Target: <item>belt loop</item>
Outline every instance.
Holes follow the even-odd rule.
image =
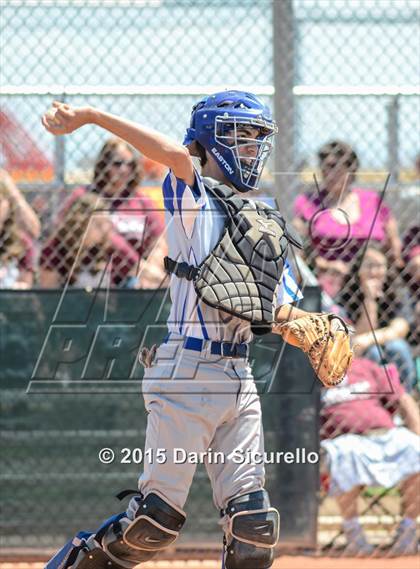
[[[203,346],[202,350],[201,355],[203,358],[208,359],[209,355],[211,355],[211,346],[212,342],[208,340],[203,340]]]

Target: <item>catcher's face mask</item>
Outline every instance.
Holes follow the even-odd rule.
[[[273,123],[268,124],[265,120],[250,118],[250,119],[230,117],[218,116],[215,120],[215,140],[218,145],[230,151],[231,155],[230,163],[233,163],[236,176],[240,181],[239,191],[247,191],[257,189],[262,172],[273,147],[272,142],[276,129]]]

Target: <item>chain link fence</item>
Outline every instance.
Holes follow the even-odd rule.
[[[348,384],[334,390],[323,399],[325,466],[322,477],[318,535],[321,547],[341,553],[372,555],[371,542],[383,555],[417,552],[415,522],[420,512],[409,507],[419,461],[411,433],[419,428],[415,400],[418,395],[420,246],[418,208],[420,170],[419,3],[408,0],[36,0],[3,0],[0,6],[0,168],[0,288],[112,287],[155,288],[168,286],[160,263],[166,252],[160,185],[165,174],[162,168],[94,126],[87,126],[68,137],[52,137],[43,129],[39,119],[54,98],[72,105],[89,104],[159,130],[181,142],[193,103],[203,95],[229,87],[250,89],[271,105],[280,128],[275,150],[261,184],[305,239],[303,254],[297,261],[303,285],[315,276],[324,290],[324,308],[342,315],[354,325],[358,360]],[[340,485],[335,468],[337,457],[364,465],[366,478],[360,480],[350,467],[343,475],[347,482]],[[393,476],[374,479],[373,472],[387,452],[392,454]],[[345,412],[348,408],[367,417],[360,425],[348,425]],[[410,472],[403,472],[401,465],[418,463]],[[365,508],[354,509],[355,502],[365,499]],[[373,454],[379,458],[375,464],[365,458]],[[362,357],[375,362],[361,367]]]

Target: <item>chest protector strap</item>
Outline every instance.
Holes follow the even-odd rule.
[[[300,238],[291,232],[281,214],[263,202],[247,199],[234,193],[232,189],[209,178],[203,179],[207,191],[217,202],[224,212],[226,217],[225,226],[218,243],[197,268],[184,262],[179,264],[168,257],[165,258],[165,268],[167,272],[193,281],[195,290],[199,298],[209,305],[252,323],[254,332],[264,333],[270,330],[270,325],[274,320],[276,292],[281,279],[289,243],[301,247]]]

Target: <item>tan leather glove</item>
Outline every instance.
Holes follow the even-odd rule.
[[[334,314],[320,314],[314,313],[289,322],[273,325],[272,331],[281,335],[286,342],[299,348],[308,354],[310,362],[318,377],[325,387],[332,387],[340,383],[344,378],[350,366],[353,357],[353,353],[350,346],[350,331],[343,319]]]

